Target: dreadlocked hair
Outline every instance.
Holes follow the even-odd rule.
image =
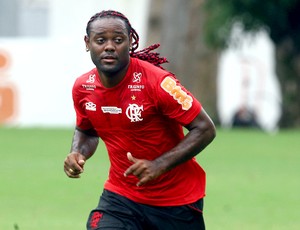
[[[131,25],[127,17],[126,17],[121,13],[116,11],[110,10],[106,10],[108,11],[102,11],[98,13],[91,17],[87,24],[86,31],[86,32],[89,37],[90,31],[90,24],[94,21],[98,19],[104,18],[113,17],[119,18],[125,22],[125,25],[128,32],[128,36],[132,36],[132,42],[130,52],[130,56],[142,60],[144,60],[150,63],[163,69],[164,68],[160,65],[167,62],[168,64],[168,60],[164,57],[160,57],[160,54],[156,52],[151,52],[156,49],[161,45],[159,44],[154,44],[144,49],[137,51],[136,51],[139,45],[139,36],[135,30]]]

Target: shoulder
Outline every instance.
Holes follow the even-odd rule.
[[[87,72],[76,78],[73,88],[73,89],[77,89],[82,87],[83,86],[92,84],[96,83],[96,76],[97,72],[95,68],[93,69],[88,72]]]
[[[173,76],[173,74],[168,71],[158,67],[146,61],[135,58],[131,58],[132,67],[132,71],[135,73],[140,73],[141,77],[142,75],[143,80],[145,80],[149,83],[159,83],[167,76]]]
[[[131,58],[131,60],[133,67],[142,69],[147,72],[149,73],[156,74],[164,75],[169,73],[170,74],[169,72],[161,68],[160,68],[149,62],[135,58]]]

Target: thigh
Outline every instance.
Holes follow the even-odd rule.
[[[102,229],[109,230],[141,230],[143,229],[140,222],[143,219],[139,212],[138,207],[135,203],[125,198],[113,193],[106,191],[104,191],[101,197],[97,208],[91,211],[87,223],[87,230],[98,230]]]
[[[99,230],[103,229],[108,230],[141,230],[135,220],[128,216],[120,216],[120,213],[111,213],[98,210],[93,210],[90,214],[87,224],[87,230]]]
[[[205,230],[205,227],[203,215],[203,199],[202,199],[192,204],[183,206],[169,207],[159,207],[145,206],[144,214],[147,218],[149,229],[154,230],[164,230],[169,229],[176,230],[180,230],[184,229],[189,230]]]

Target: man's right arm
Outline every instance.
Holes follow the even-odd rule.
[[[99,138],[96,136],[94,131],[85,131],[81,130],[77,127],[74,132],[71,149],[70,153],[67,156],[64,162],[64,170],[67,176],[71,178],[79,178],[81,173],[83,173],[84,163],[85,165],[86,160],[90,158],[95,152],[97,148],[99,142]]]

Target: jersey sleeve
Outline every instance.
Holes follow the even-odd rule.
[[[168,75],[161,80],[158,84],[157,88],[158,104],[160,111],[166,116],[177,121],[184,126],[188,124],[193,121],[196,116],[200,113],[202,107],[200,102],[183,86],[181,84],[178,79],[171,75]]]
[[[76,114],[76,126],[82,130],[88,130],[93,129],[93,127],[90,121],[87,116],[86,112],[85,111],[84,94],[83,94],[79,84],[78,81],[79,81],[78,78],[75,82],[75,83],[72,90],[72,95],[74,106],[74,107]]]

